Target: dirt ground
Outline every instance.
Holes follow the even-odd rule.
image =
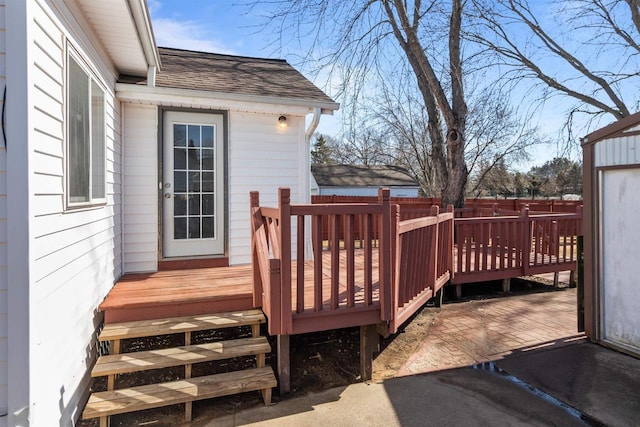
[[[359,358],[359,327],[291,336],[291,394],[281,397],[275,388],[272,403],[294,396],[361,381]],[[111,427],[148,426],[198,426],[212,419],[263,403],[258,392],[252,392],[193,403],[193,420],[191,424],[184,422],[183,404],[115,416],[111,417]],[[380,351],[374,356],[372,381],[380,381],[394,376],[398,369],[402,367],[428,335],[431,327],[440,309],[428,303],[412,317],[397,334],[381,340]],[[183,367],[178,367],[118,376],[116,388],[180,379],[183,375]],[[255,366],[254,357],[247,357],[227,361],[196,364],[193,368],[193,376],[207,375],[225,371],[249,368]],[[163,348],[182,345],[183,335],[173,335],[152,339],[139,339],[123,342],[123,351],[135,351]],[[464,286],[462,300],[496,298],[505,296],[501,291],[500,282]],[[549,289],[550,282],[537,278],[513,279],[511,287],[513,293],[540,292]],[[192,335],[193,344],[232,338],[227,331],[208,331]],[[94,381],[92,389],[97,391],[106,390],[106,379],[100,378]],[[456,302],[453,288],[445,292],[445,303]],[[97,419],[80,422],[81,427],[95,427],[99,425]],[[248,337],[251,333],[250,327],[244,327],[236,338]],[[267,356],[267,361],[276,371],[276,357],[272,354]],[[268,337],[274,350],[276,346],[275,337]]]

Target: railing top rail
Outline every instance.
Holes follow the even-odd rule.
[[[277,208],[263,206],[259,208],[260,212],[263,217],[272,218],[279,218],[279,212]]]
[[[398,229],[398,233],[401,234],[405,233],[421,228],[432,226],[450,220],[454,220],[454,214],[451,212],[446,212],[433,216],[423,217],[405,220],[399,222]]]
[[[382,204],[319,204],[315,205],[309,204],[297,204],[295,205],[291,205],[291,215],[339,215],[348,214],[378,214],[382,212]]]

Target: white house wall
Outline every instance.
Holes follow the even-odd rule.
[[[158,138],[158,108],[154,106],[134,104],[123,104],[124,136],[123,134],[124,170],[124,272],[140,272],[153,271],[157,270],[158,250]]]
[[[7,340],[8,333],[7,326],[7,247],[7,190],[6,167],[6,149],[4,137],[0,131],[0,414],[6,413],[8,404],[7,403],[8,392],[7,379],[8,373],[7,369],[8,363]],[[0,105],[4,105],[4,92],[6,80],[5,35],[5,0],[0,0]],[[0,426],[6,425],[6,418],[4,415],[0,420]],[[1,108],[0,113],[4,113]]]
[[[120,208],[121,202],[120,105],[114,96],[115,76],[111,64],[101,59],[100,45],[94,36],[85,32],[89,27],[77,10],[69,10],[64,1],[37,0],[32,8],[34,17],[30,27],[33,85],[28,89],[32,101],[33,125],[30,137],[32,149],[29,155],[32,178],[31,210],[30,227],[33,238],[30,285],[30,426],[70,425],[79,415],[77,406],[83,402],[89,381],[88,370],[95,356],[95,335],[99,322],[97,307],[121,273],[121,239]],[[105,206],[65,211],[64,175],[65,155],[65,40],[74,47],[106,89],[107,202]]]
[[[230,111],[228,121],[228,161],[227,165],[228,231],[229,260],[231,265],[250,263],[249,192],[255,190],[260,191],[262,205],[277,206],[277,188],[285,186],[291,188],[291,203],[302,203],[301,195],[308,193],[308,189],[301,192],[299,188],[299,176],[309,172],[300,170],[300,157],[304,148],[304,116],[288,116],[288,129],[280,130],[277,126],[278,114],[271,114]],[[155,106],[126,103],[124,109],[124,192],[124,231],[124,264],[126,273],[134,272],[153,271],[157,268],[158,248],[158,224],[157,127],[158,112]],[[182,108],[199,107],[182,104]]]
[[[304,117],[288,116],[288,128],[284,130],[277,129],[277,116],[265,114],[230,112],[229,145],[229,180],[228,187],[229,201],[230,265],[250,263],[249,192],[260,191],[260,205],[277,207],[277,191],[279,187],[289,187],[291,191],[291,203],[300,203],[304,201],[303,197],[310,189],[299,189],[299,174],[308,174],[309,170],[301,171],[299,157],[304,149]],[[296,241],[294,228],[292,238],[292,244]]]

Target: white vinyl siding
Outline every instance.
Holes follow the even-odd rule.
[[[123,111],[124,129],[124,150],[125,154],[124,173],[124,272],[134,272],[153,271],[157,270],[158,250],[158,168],[157,160],[158,139],[158,107],[129,104],[124,104]]]
[[[7,276],[7,186],[6,163],[6,150],[5,141],[1,131],[0,134],[0,413],[4,413],[7,409],[8,389],[7,383],[8,371],[8,355],[7,338],[8,334],[7,321],[7,285],[8,281]],[[5,28],[5,13],[4,0],[0,0],[0,105],[4,105],[4,91],[6,83]],[[6,417],[1,417],[0,426],[6,425]],[[4,112],[1,107],[0,109],[0,114]]]
[[[48,2],[37,0],[33,9],[32,38],[33,86],[29,89],[33,107],[30,161],[32,175],[30,230],[35,242],[31,250],[30,331],[31,364],[30,369],[30,417],[32,426],[71,425],[79,415],[79,406],[85,397],[90,379],[88,373],[95,356],[95,332],[100,322],[97,307],[121,273],[121,232],[120,215],[121,203],[120,104],[114,97],[115,76],[106,71],[112,68],[95,53],[95,38],[84,33],[82,28],[90,28],[86,22],[81,25],[61,1]],[[68,41],[105,91],[106,204],[102,206],[65,212],[65,148],[66,140],[65,109],[65,46]]]
[[[284,130],[277,129],[277,115],[230,112],[229,139],[228,191],[229,197],[229,248],[230,264],[234,265],[250,263],[249,191],[260,191],[260,205],[277,207],[277,192],[279,187],[290,187],[292,203],[301,203],[301,196],[299,186],[299,173],[310,173],[299,170],[300,166],[299,157],[304,149],[304,118],[287,115],[288,128]]]

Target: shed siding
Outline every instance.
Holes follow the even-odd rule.
[[[8,372],[8,355],[7,338],[8,334],[7,321],[7,285],[8,281],[7,276],[7,186],[6,163],[6,149],[3,135],[0,132],[0,412],[4,413],[8,405],[8,388],[7,384]],[[5,29],[5,0],[0,0],[0,105],[4,105],[4,90],[6,82]],[[6,417],[0,418],[0,426],[6,425]]]
[[[628,165],[640,164],[640,135],[625,136],[607,139],[596,143],[594,149],[594,161],[596,167]]]
[[[229,197],[229,247],[230,265],[250,263],[249,192],[255,190],[260,192],[260,204],[264,206],[277,206],[277,188],[288,186],[291,190],[291,203],[301,203],[308,189],[301,191],[299,181],[299,175],[310,171],[300,171],[299,157],[304,147],[304,117],[288,116],[289,127],[285,130],[277,130],[277,115],[230,112],[229,139],[228,193]],[[295,233],[291,239],[295,242]]]
[[[100,320],[96,308],[121,274],[121,237],[120,210],[121,202],[120,105],[114,96],[115,76],[108,71],[112,66],[97,55],[96,38],[83,32],[82,28],[90,28],[86,22],[80,24],[81,16],[73,16],[62,1],[47,2],[39,0],[35,4],[31,35],[33,46],[33,86],[29,89],[33,107],[32,150],[29,161],[33,168],[31,202],[33,216],[30,223],[33,238],[30,316],[31,322],[31,384],[30,413],[31,425],[71,425],[79,415],[78,404],[82,403],[89,383],[88,371],[95,357],[95,334]],[[107,205],[83,209],[65,210],[65,104],[65,39],[69,42],[93,71],[93,78],[101,82],[105,89],[106,109],[106,181]]]
[[[124,104],[124,129],[123,143],[125,156],[124,165],[124,273],[134,272],[153,271],[157,270],[158,250],[158,182],[157,143],[158,110],[156,106],[148,106],[132,104]]]

